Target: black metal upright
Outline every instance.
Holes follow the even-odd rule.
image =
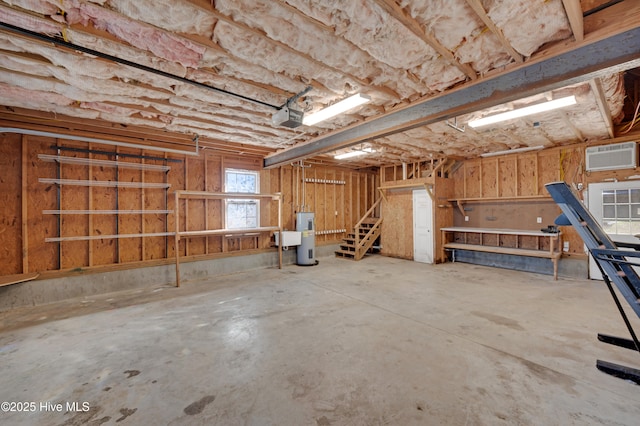
[[[633,266],[640,266],[640,251],[619,249],[586,208],[578,197],[565,182],[554,182],[544,186],[561,209],[563,213],[555,222],[559,225],[571,224],[581,237],[602,273],[603,278],[623,320],[630,334],[631,339],[598,334],[598,339],[606,343],[640,352],[640,343],[613,287],[613,283],[640,319],[640,278]],[[640,370],[604,361],[598,360],[596,365],[598,369],[606,373],[640,384]],[[640,249],[640,245],[625,244],[625,247],[633,246],[636,250]]]

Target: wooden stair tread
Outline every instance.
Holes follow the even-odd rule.
[[[352,232],[347,234],[343,239],[343,243],[340,243],[340,250],[335,251],[335,256],[356,260],[362,259],[369,251],[381,233],[381,228],[380,226],[381,218],[377,217],[366,217],[360,221],[360,226]],[[358,243],[356,246],[356,235]]]
[[[372,218],[367,218],[361,221],[362,224],[368,224],[373,225],[381,218],[374,217],[370,217]]]

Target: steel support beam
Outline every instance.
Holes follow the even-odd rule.
[[[437,96],[424,100],[398,111],[394,111],[358,124],[342,129],[270,155],[264,159],[264,167],[271,168],[375,139],[441,121],[540,93],[573,84],[587,81],[608,74],[640,66],[640,26],[632,29],[551,57],[536,60],[516,66],[513,70],[497,76],[470,83]]]

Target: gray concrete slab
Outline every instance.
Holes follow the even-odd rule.
[[[26,306],[37,306],[79,297],[90,297],[111,292],[154,287],[161,285],[175,285],[175,264],[170,263],[165,265],[144,267],[133,269],[125,269],[106,272],[98,272],[80,269],[72,275],[62,278],[37,279],[0,288],[0,312]],[[181,262],[181,280],[191,280],[216,275],[228,274],[253,269],[260,269],[278,266],[278,255],[275,249],[268,252],[249,253],[241,256],[232,256],[185,262]],[[339,246],[333,243],[316,247],[318,256],[332,255]],[[296,249],[283,251],[283,265],[296,264]]]
[[[182,288],[158,287],[84,298],[37,307],[21,308],[2,313],[0,337],[1,374],[0,401],[36,403],[34,412],[0,412],[1,424],[29,425],[124,424],[328,425],[636,425],[640,416],[640,387],[595,370],[596,358],[640,367],[638,354],[596,342],[597,331],[624,336],[625,329],[602,282],[563,278],[464,264],[429,265],[372,255],[359,262],[329,258],[312,267],[288,266],[281,270],[270,268],[185,282]]]

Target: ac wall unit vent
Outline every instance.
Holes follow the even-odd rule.
[[[614,170],[619,169],[635,168],[637,164],[636,142],[627,142],[623,143],[591,147],[586,148],[586,171]]]

